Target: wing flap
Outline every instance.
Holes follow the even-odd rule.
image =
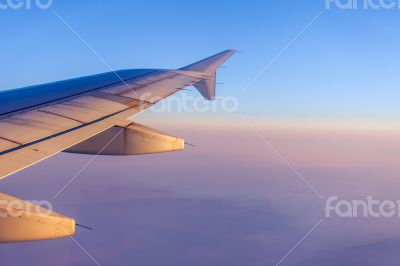
[[[24,146],[18,149],[15,149],[1,155],[0,156],[0,179],[1,179],[41,161],[75,145],[100,133],[116,125],[127,125],[131,123],[128,119],[142,110],[150,106],[148,105],[144,105],[136,108],[131,108],[116,115],[95,123],[91,124],[85,126],[63,134],[48,138],[44,140],[34,144]]]
[[[0,151],[4,150],[8,150],[19,146],[20,145],[16,143],[5,139],[2,139],[0,136]]]
[[[12,116],[6,119],[0,120],[0,137],[20,144],[26,144],[31,142],[59,132],[71,128],[81,125],[81,123],[69,119],[38,111],[30,111],[28,112]]]
[[[0,156],[0,165],[3,165],[0,169],[0,176],[5,177],[21,170],[51,156],[44,152],[37,150],[33,150],[30,148],[25,148],[17,151],[13,152]]]
[[[95,120],[108,115],[114,113],[127,109],[126,105],[102,98],[93,96],[83,96],[78,98],[58,104],[52,105],[39,109],[45,112],[57,115],[86,123],[88,123]]]

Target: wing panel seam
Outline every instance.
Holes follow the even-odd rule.
[[[3,155],[31,146],[50,139],[63,135],[78,129],[97,123],[106,119],[113,116],[128,110],[131,108],[127,108],[125,109],[117,112],[106,116],[95,120],[85,124],[77,126],[49,136],[36,140],[26,144],[20,144],[20,146],[16,147],[3,151],[0,152],[0,156]]]
[[[50,111],[42,110],[39,109],[37,110],[36,111],[52,115],[60,117],[67,119],[83,124],[84,124],[86,123],[77,119],[72,118],[64,115],[54,113]]]

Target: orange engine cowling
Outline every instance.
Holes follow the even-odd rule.
[[[162,132],[133,122],[130,126],[124,127],[115,126],[101,133],[66,150],[63,152],[82,154],[105,155],[139,155],[157,153],[178,151],[183,150],[185,145],[184,140],[167,134]]]
[[[35,204],[4,194],[0,194],[0,243],[17,242],[43,240],[67,237],[75,234],[75,220],[61,215]]]

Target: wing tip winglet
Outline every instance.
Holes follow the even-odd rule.
[[[182,68],[182,70],[189,70],[202,72],[210,75],[210,78],[205,79],[198,82],[192,85],[197,88],[204,98],[208,100],[215,100],[216,90],[216,72],[219,67],[227,60],[238,51],[231,49],[229,49],[214,55]]]

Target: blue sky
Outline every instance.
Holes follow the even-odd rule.
[[[324,131],[300,131],[308,124],[343,120],[349,127],[359,123],[396,125],[400,115],[398,86],[400,79],[398,74],[400,34],[398,19],[400,10],[342,10],[334,8],[325,12],[240,98],[240,110],[250,122],[259,120],[267,127],[254,127],[260,130],[258,134],[237,118],[235,128],[217,120],[227,114],[200,114],[156,113],[163,123],[142,115],[138,122],[183,138],[196,145],[181,152],[143,156],[113,157],[60,154],[1,181],[1,192],[25,199],[49,199],[78,173],[77,177],[56,201],[51,201],[57,211],[95,229],[91,232],[79,229],[75,239],[102,265],[239,265],[276,265],[324,215],[324,204],[299,177],[299,172],[326,198],[337,195],[341,198],[362,199],[372,195],[376,198],[398,200],[400,143],[399,131],[333,131],[334,125]],[[325,0],[195,1],[150,1],[55,0],[51,10],[1,10],[0,90],[31,85],[109,71],[53,14],[57,12],[113,69],[136,68],[178,68],[228,48],[243,51],[232,58],[219,73],[219,96],[236,96],[325,8]],[[399,265],[399,219],[333,219],[327,219],[289,255],[282,265]],[[91,260],[70,238],[51,241],[4,245],[0,249],[0,265],[90,265]],[[291,121],[297,128],[275,128],[271,121]]]
[[[226,64],[230,68],[220,70],[219,80],[225,84],[219,87],[219,94],[235,96],[267,65],[325,8],[325,0],[295,1],[138,1],[67,1],[55,0],[51,10],[41,10],[37,8],[1,11],[0,21],[2,25],[2,49],[0,53],[1,89],[12,88],[101,72],[109,71],[53,14],[54,9],[113,69],[136,68],[177,68],[225,49],[231,48],[244,51]],[[397,23],[400,10],[343,10],[333,8],[322,15],[269,69],[240,99],[240,112],[263,118],[313,120],[386,121],[393,124],[400,116],[398,105],[400,77],[397,73],[399,58],[400,30]]]

